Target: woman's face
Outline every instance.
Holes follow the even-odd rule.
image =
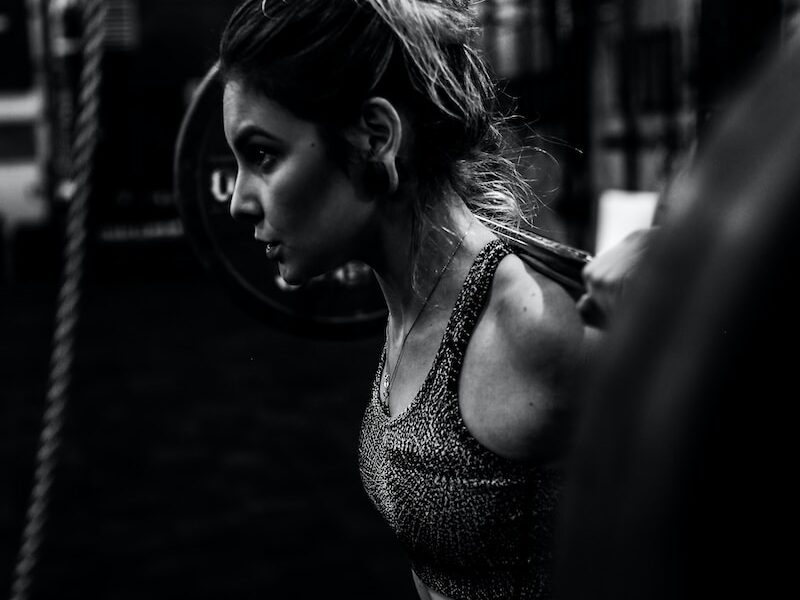
[[[238,170],[230,211],[234,219],[253,224],[256,239],[266,244],[268,258],[277,261],[280,274],[287,283],[299,284],[355,258],[361,258],[375,211],[375,202],[356,185],[343,166],[347,160],[334,161],[315,124],[298,118],[282,106],[233,78],[225,85],[223,101],[224,131],[237,162]]]

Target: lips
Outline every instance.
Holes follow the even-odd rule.
[[[266,247],[265,251],[268,259],[276,259],[277,255],[280,245],[278,242],[266,242]]]
[[[256,232],[255,238],[257,241],[265,245],[265,250],[266,254],[269,259],[274,259],[276,256],[281,244],[275,240],[264,239]]]

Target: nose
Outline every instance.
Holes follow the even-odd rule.
[[[232,217],[238,221],[249,224],[257,224],[263,219],[263,211],[258,196],[254,190],[247,187],[246,180],[241,173],[238,173],[236,179],[229,209]]]

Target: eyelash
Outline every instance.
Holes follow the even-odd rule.
[[[275,153],[263,147],[256,146],[249,149],[246,154],[246,158],[249,163],[257,167],[263,171],[268,171],[273,167],[277,158]]]

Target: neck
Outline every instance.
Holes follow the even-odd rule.
[[[412,219],[388,219],[382,244],[383,248],[382,257],[373,265],[390,313],[390,324],[394,338],[402,337],[419,313],[432,290],[436,293],[427,300],[432,303],[449,290],[448,280],[452,280],[459,272],[457,254],[461,252],[463,239],[472,226],[474,217],[460,199],[449,207],[444,219],[446,227],[432,226],[421,232],[419,255],[415,265],[412,259]]]

